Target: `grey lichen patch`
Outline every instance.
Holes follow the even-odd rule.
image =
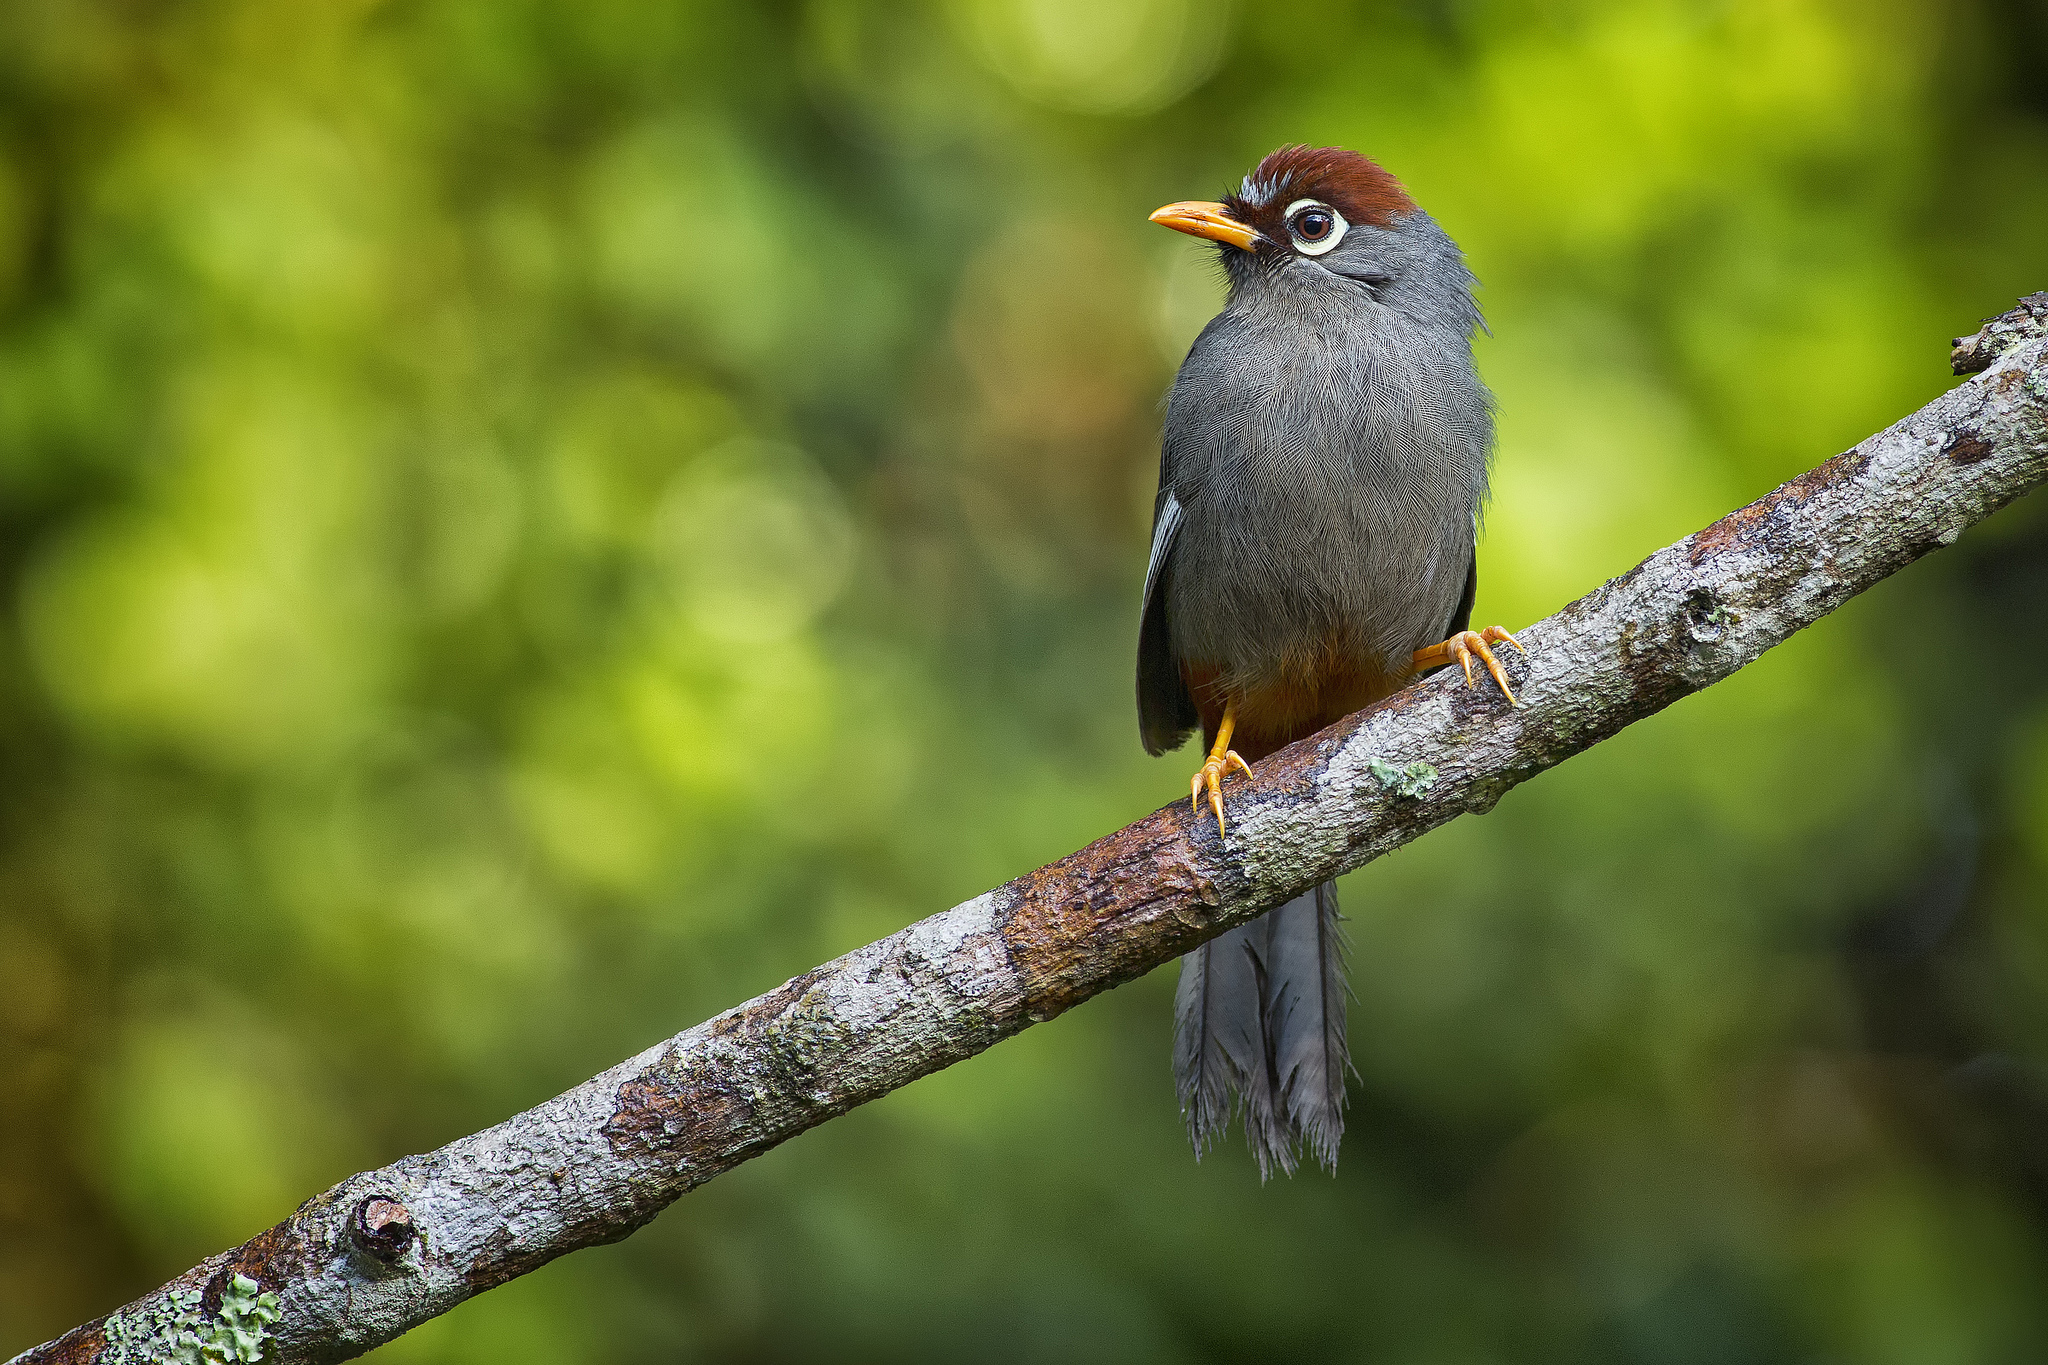
[[[1367,761],[1368,772],[1397,798],[1418,799],[1439,779],[1438,769],[1426,762],[1417,761],[1400,768],[1376,757]]]
[[[814,1089],[820,1069],[828,1065],[845,1046],[851,1032],[833,1011],[824,990],[813,986],[790,1009],[767,1024],[762,1033],[770,1069],[781,1079],[800,1093]]]
[[[107,1345],[98,1358],[102,1365],[225,1365],[231,1362],[259,1363],[272,1334],[267,1330],[283,1317],[277,1296],[244,1275],[236,1274],[225,1289],[218,1318],[209,1322],[201,1308],[203,1293],[198,1289],[174,1291],[137,1313],[110,1315],[103,1329]]]

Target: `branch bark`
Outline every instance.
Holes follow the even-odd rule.
[[[1507,710],[1493,692],[1441,674],[1272,757],[1232,791],[1229,837],[1178,803],[1015,881],[808,972],[489,1130],[342,1182],[242,1246],[212,1257],[133,1305],[16,1357],[13,1365],[155,1358],[179,1314],[204,1337],[262,1291],[277,1296],[265,1360],[316,1363],[350,1358],[566,1252],[624,1238],[685,1192],[782,1141],[1126,982],[1320,882],[1356,868],[1461,814],[1488,810],[1507,790],[1736,669],[2048,478],[2048,295],[2036,295],[1958,346],[1955,364],[1985,371],[1897,424],[1647,560],[1523,633],[1530,657],[1508,656],[1523,706]]]

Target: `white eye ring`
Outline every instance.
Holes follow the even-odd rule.
[[[1339,244],[1348,230],[1348,224],[1340,212],[1326,203],[1312,199],[1300,199],[1288,205],[1283,215],[1296,249],[1309,256],[1319,256],[1331,250]],[[1306,239],[1294,228],[1297,215],[1311,209],[1317,210],[1329,216],[1334,224],[1326,236],[1313,240]]]

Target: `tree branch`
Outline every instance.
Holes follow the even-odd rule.
[[[1958,346],[1954,363],[1986,371],[1885,431],[1673,546],[1521,633],[1531,657],[1509,663],[1524,704],[1514,710],[1447,673],[1275,754],[1232,791],[1229,838],[1178,803],[1055,863],[804,974],[489,1130],[344,1181],[244,1245],[213,1257],[123,1310],[16,1357],[14,1364],[162,1359],[175,1332],[269,1334],[266,1360],[312,1362],[346,1359],[571,1250],[624,1238],[685,1192],[789,1138],[1134,978],[1317,883],[1356,868],[1461,814],[1488,810],[1508,789],[1733,671],[2048,478],[2048,295],[2036,295]],[[262,1322],[257,1291],[276,1294],[275,1321]]]

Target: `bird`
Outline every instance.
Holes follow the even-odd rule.
[[[1470,629],[1477,585],[1476,544],[1494,443],[1493,399],[1476,372],[1471,341],[1484,322],[1462,251],[1393,175],[1362,153],[1291,144],[1269,154],[1221,201],[1178,201],[1151,213],[1151,221],[1215,244],[1228,282],[1227,302],[1194,341],[1167,396],[1150,553],[1143,588],[1136,677],[1141,741],[1154,757],[1179,746],[1198,726],[1209,752],[1190,782],[1197,820],[1205,793],[1220,839],[1226,834],[1224,782],[1263,757],[1393,693],[1421,674],[1456,663],[1472,687],[1476,659],[1511,706],[1518,703],[1493,645],[1523,647],[1505,628]],[[1174,1063],[1177,1094],[1198,1161],[1241,1114],[1262,1181],[1308,1154],[1334,1175],[1343,1128],[1347,1072],[1345,947],[1334,882],[1323,884],[1184,955],[1176,993]]]

